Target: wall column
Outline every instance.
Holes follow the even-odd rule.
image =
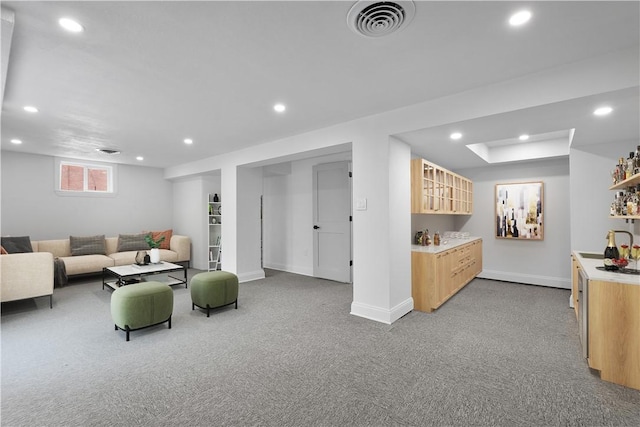
[[[221,261],[223,270],[236,274],[238,270],[237,259],[237,231],[238,223],[237,214],[238,196],[237,173],[238,168],[234,163],[221,167],[221,190],[220,199],[222,206],[222,235],[221,239],[222,247],[222,254]]]
[[[411,297],[410,268],[410,151],[408,146],[383,134],[367,134],[353,142],[353,249],[354,255],[353,278],[354,293],[351,308],[351,314],[389,324],[413,309],[413,301]]]

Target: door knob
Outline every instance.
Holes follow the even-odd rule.
[[[319,229],[320,227],[316,225],[314,225],[313,228],[315,229]]]

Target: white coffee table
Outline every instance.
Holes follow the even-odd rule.
[[[185,266],[162,261],[160,263],[154,264],[140,265],[134,264],[110,267],[103,268],[102,279],[102,288],[104,289],[105,285],[114,290],[122,286],[129,285],[141,282],[145,276],[160,274],[165,274],[179,271],[183,271],[184,278],[168,275],[168,279],[166,283],[171,286],[184,284],[186,289],[188,285],[187,280],[187,268]],[[115,280],[107,280],[111,278]]]

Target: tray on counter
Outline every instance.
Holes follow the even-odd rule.
[[[626,267],[619,268],[616,270],[606,270],[604,266],[597,266],[595,267],[597,270],[623,274],[640,275],[640,269],[624,268]]]

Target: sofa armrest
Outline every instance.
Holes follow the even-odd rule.
[[[177,260],[179,262],[185,261],[190,262],[191,245],[191,241],[188,236],[178,235],[172,235],[170,242],[170,250],[176,252],[178,257]]]
[[[24,253],[0,255],[0,299],[2,302],[11,301],[48,295],[52,295],[54,286],[54,261],[53,254],[46,252],[36,252],[32,253]]]

